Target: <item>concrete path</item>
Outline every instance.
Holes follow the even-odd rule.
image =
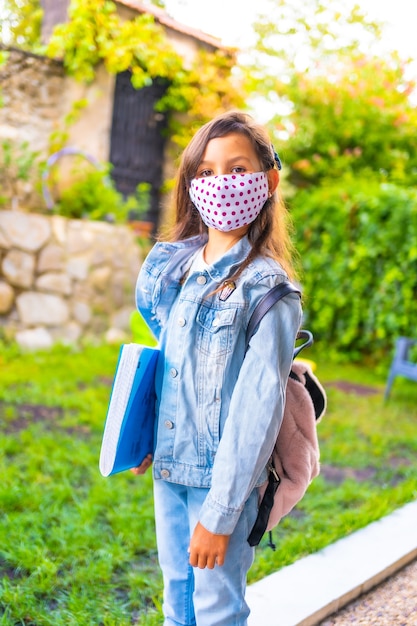
[[[417,558],[387,579],[340,610],[325,619],[319,626],[417,626]]]
[[[404,506],[393,513],[338,541],[317,553],[308,556],[249,586],[247,590],[247,601],[252,610],[247,626],[316,626],[327,617],[389,577],[417,557],[417,501]]]

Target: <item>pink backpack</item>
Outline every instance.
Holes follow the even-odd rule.
[[[286,400],[282,424],[268,465],[269,473],[268,481],[260,488],[260,504],[257,518],[248,539],[250,546],[258,545],[264,533],[277,525],[283,516],[289,513],[302,498],[312,480],[319,474],[320,468],[319,462],[320,454],[316,425],[326,410],[327,400],[325,391],[309,365],[301,361],[294,361],[290,373],[286,390]],[[246,335],[247,346],[252,335],[265,313],[280,299],[291,293],[302,294],[295,286],[287,281],[271,289],[257,306],[249,322]],[[305,339],[304,343],[294,349],[294,358],[306,347],[313,343],[313,337],[310,331],[300,330],[296,339]],[[274,547],[270,534],[270,546]]]

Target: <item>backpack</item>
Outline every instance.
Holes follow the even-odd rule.
[[[283,419],[268,466],[269,473],[268,480],[260,489],[260,503],[257,518],[248,538],[248,543],[252,546],[258,545],[263,535],[277,525],[283,516],[287,515],[302,498],[312,480],[319,474],[320,468],[319,462],[320,454],[316,426],[326,410],[327,400],[325,391],[309,365],[302,361],[293,361],[287,384],[285,405]],[[291,293],[302,294],[289,280],[274,287],[264,296],[255,309],[250,319],[246,334],[246,346],[265,313],[280,299]],[[294,350],[294,358],[306,347],[313,343],[313,336],[310,331],[300,330],[297,335],[297,340],[306,340]],[[269,545],[275,549],[270,532]]]

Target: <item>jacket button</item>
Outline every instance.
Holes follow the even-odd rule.
[[[170,372],[171,377],[174,378],[178,375],[178,371],[174,368],[171,368],[169,374]]]
[[[165,469],[164,469],[162,470],[161,470],[160,474],[162,478],[167,478],[171,475],[170,474],[169,470]]]
[[[174,426],[173,422],[169,420],[165,420],[164,424],[167,429],[172,429]]]
[[[207,281],[207,279],[205,275],[199,275],[196,280],[199,285],[205,285]]]
[[[185,318],[181,317],[179,318],[178,319],[178,325],[181,327],[185,326],[186,322]]]

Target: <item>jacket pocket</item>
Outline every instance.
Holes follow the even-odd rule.
[[[237,308],[217,309],[204,305],[201,305],[197,315],[198,331],[198,349],[207,356],[217,359],[226,355],[232,350],[234,337],[235,328],[234,324],[237,312]]]

